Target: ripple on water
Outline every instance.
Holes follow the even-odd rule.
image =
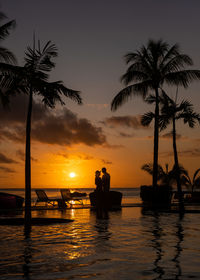
[[[150,213],[147,215],[143,215],[140,208],[124,208],[118,212],[113,212],[109,214],[109,219],[103,220],[96,219],[95,213],[87,209],[82,209],[70,210],[62,212],[57,211],[34,213],[35,216],[39,214],[45,216],[68,218],[73,218],[75,222],[67,224],[46,226],[33,226],[31,234],[27,240],[24,236],[24,231],[22,226],[5,226],[1,227],[1,237],[0,248],[1,256],[0,279],[79,279],[83,278],[94,279],[186,279],[192,278],[200,279],[200,271],[199,267],[200,255],[200,245],[199,241],[200,231],[200,222],[199,215],[194,215],[188,214],[180,221],[178,215],[172,214],[166,214],[154,215]]]

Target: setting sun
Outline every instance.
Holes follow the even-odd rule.
[[[69,175],[70,178],[74,178],[76,175],[76,173],[74,172],[70,172]]]

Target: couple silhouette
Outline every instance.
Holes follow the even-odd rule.
[[[100,218],[108,218],[109,199],[110,181],[110,175],[107,171],[105,167],[104,168],[103,166],[102,171],[103,174],[101,178],[101,171],[97,170],[95,173],[95,179],[96,191],[95,189],[96,195],[96,205],[97,217]]]
[[[102,172],[103,174],[101,178],[101,171],[97,170],[95,173],[95,180],[96,190],[98,191],[109,192],[110,188],[110,175],[107,171],[105,167],[102,168]]]

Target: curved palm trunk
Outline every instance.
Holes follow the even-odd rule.
[[[179,209],[180,213],[183,213],[184,211],[184,207],[183,196],[181,184],[180,175],[179,164],[178,160],[178,156],[176,144],[176,131],[175,122],[175,118],[173,118],[173,143],[174,157],[174,161],[176,173],[177,188],[178,192],[179,202]]]
[[[25,226],[30,226],[31,224],[31,140],[30,142],[31,134],[31,125],[32,105],[32,97],[33,93],[32,92],[32,87],[30,90],[29,101],[27,117],[26,128],[26,147],[25,166]]]
[[[153,167],[153,187],[155,188],[157,187],[158,169],[158,155],[159,137],[159,111],[158,88],[155,90],[156,98],[155,114],[154,131],[154,150]]]

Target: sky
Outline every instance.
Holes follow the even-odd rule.
[[[2,44],[16,55],[19,65],[24,65],[24,53],[27,47],[32,45],[34,33],[43,46],[49,39],[58,47],[58,57],[54,59],[56,66],[50,77],[51,81],[62,80],[67,87],[80,91],[84,104],[80,106],[65,98],[66,106],[57,105],[55,109],[48,109],[35,97],[33,107],[32,130],[32,187],[53,187],[57,188],[68,187],[89,187],[94,188],[94,175],[96,170],[106,167],[111,176],[111,187],[138,187],[145,184],[151,184],[151,177],[141,170],[141,165],[153,161],[153,127],[147,128],[142,127],[140,123],[141,115],[151,110],[151,106],[146,104],[139,97],[131,99],[115,112],[111,112],[110,107],[113,97],[124,87],[119,78],[125,73],[127,66],[123,58],[126,53],[137,50],[151,38],[155,40],[162,39],[172,45],[178,42],[182,52],[188,54],[193,60],[194,64],[193,69],[200,69],[200,40],[199,33],[200,19],[199,15],[200,5],[200,0],[170,0],[166,1],[154,0],[97,0],[0,0],[0,8],[7,16],[9,20],[16,19],[17,26]],[[24,188],[25,123],[27,110],[27,98],[24,94],[12,98],[9,110],[0,109],[0,188]],[[180,162],[189,172],[192,177],[195,170],[200,167],[199,159],[200,155],[200,135],[199,126],[191,129],[179,122],[177,126],[178,139],[177,143],[179,152]],[[168,162],[170,169],[173,165],[172,140],[169,136],[172,127],[169,127],[161,133],[159,151],[159,163],[164,167]],[[194,104],[195,110],[199,113],[200,97],[200,82],[193,82],[187,90],[179,88],[178,96],[179,100],[187,98]],[[166,90],[171,97],[175,96],[176,89],[172,87]],[[74,179],[69,177],[70,172],[76,172]]]

